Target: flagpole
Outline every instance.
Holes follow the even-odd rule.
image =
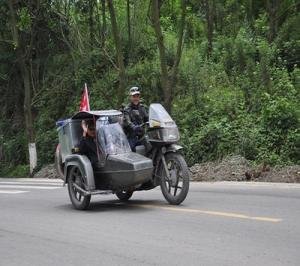
[[[87,83],[85,83],[85,92],[87,96],[87,108],[89,112],[90,110],[89,96],[88,92]]]

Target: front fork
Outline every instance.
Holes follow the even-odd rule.
[[[155,186],[156,186],[160,185],[162,176],[160,176],[164,173],[160,172],[159,171],[161,166],[162,166],[168,180],[170,180],[170,174],[165,157],[165,147],[163,147],[153,152],[152,157],[154,163],[155,161],[155,166],[153,176],[153,181]]]
[[[166,174],[167,179],[170,180],[170,174],[166,161],[164,154],[162,154],[161,159],[164,169],[164,170]]]

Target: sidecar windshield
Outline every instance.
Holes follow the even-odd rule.
[[[99,118],[96,123],[97,135],[98,144],[100,145],[100,149],[106,154],[108,155],[113,154],[119,154],[126,153],[131,151],[131,149],[126,136],[122,128],[118,122],[111,123],[110,124],[108,119]]]

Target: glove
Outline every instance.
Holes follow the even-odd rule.
[[[139,136],[143,134],[143,130],[141,126],[137,125],[134,125],[133,128],[135,134]]]

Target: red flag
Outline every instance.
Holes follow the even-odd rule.
[[[88,94],[87,84],[85,82],[85,86],[81,97],[80,107],[79,111],[90,111],[89,97]]]

